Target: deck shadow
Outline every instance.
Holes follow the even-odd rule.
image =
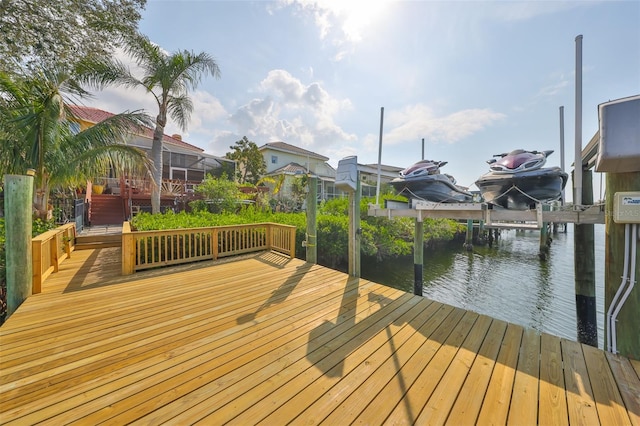
[[[278,288],[274,290],[269,298],[253,312],[238,317],[237,322],[239,324],[244,324],[253,321],[259,312],[269,307],[284,301],[289,297],[291,293],[311,269],[315,265],[310,263],[305,263],[297,267],[296,267],[294,271]],[[261,261],[273,266],[270,255],[266,259],[263,257]],[[283,267],[276,263],[275,267]],[[277,257],[283,257],[280,255],[276,254]],[[290,259],[286,259],[287,263]]]
[[[167,266],[162,266],[155,268],[136,272],[131,275],[121,275],[121,252],[119,248],[97,249],[88,257],[76,271],[62,293],[69,293],[131,282],[190,271],[209,268],[218,265],[253,258],[274,267],[282,268],[291,259],[274,252],[260,252],[226,257],[214,260],[204,260],[181,265]],[[110,255],[112,259],[107,259]],[[105,268],[105,264],[110,266]]]

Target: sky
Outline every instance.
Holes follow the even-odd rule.
[[[382,107],[383,109],[381,163],[405,168],[422,158],[422,138],[427,159],[449,162],[442,170],[454,176],[460,184],[475,189],[474,181],[489,170],[486,161],[495,154],[519,148],[531,150],[555,150],[546,165],[560,166],[560,106],[564,111],[565,168],[572,166],[575,149],[576,37],[582,34],[582,147],[586,145],[598,129],[598,104],[640,94],[640,1],[429,1],[339,0],[214,1],[148,0],[139,29],[167,52],[183,50],[210,53],[221,70],[221,78],[205,77],[191,95],[195,107],[187,130],[170,121],[164,132],[182,134],[183,140],[221,157],[244,135],[259,146],[278,140],[327,156],[333,167],[345,156],[356,155],[360,164],[378,163]],[[88,104],[114,113],[144,108],[154,118],[158,110],[149,94],[114,87],[99,93]]]

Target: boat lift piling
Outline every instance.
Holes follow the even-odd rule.
[[[539,252],[539,256],[540,260],[546,260],[548,256],[549,252],[549,248],[551,243],[551,238],[549,234],[550,232],[550,222],[543,222],[540,231]],[[549,205],[543,205],[542,207],[543,211],[550,211]]]
[[[463,246],[467,251],[472,251],[473,249],[473,220],[468,218],[467,222],[467,226],[466,233],[465,242]]]
[[[421,215],[418,215],[415,220],[414,241],[414,281],[413,294],[421,296],[423,295],[423,279],[424,245],[424,223]]]
[[[575,224],[574,229],[574,268],[577,332],[578,342],[598,347],[597,326],[596,293],[595,266],[595,241],[593,224]],[[583,203],[593,204],[592,179],[592,171],[584,168],[581,175],[583,180],[581,187]]]
[[[361,184],[357,160],[357,156],[350,156],[339,161],[336,176],[335,187],[348,193],[349,205],[348,213],[349,217],[348,256],[348,272],[350,276],[359,278],[361,273],[360,266],[361,233],[360,222],[360,216]]]

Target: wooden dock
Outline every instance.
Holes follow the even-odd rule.
[[[640,363],[584,345],[432,301],[329,269],[268,252],[219,263],[205,262],[120,276],[120,253],[118,248],[76,251],[43,285],[43,293],[29,297],[0,329],[0,423],[5,424],[194,424],[381,424],[565,424],[640,425]]]

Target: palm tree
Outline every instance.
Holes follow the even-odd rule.
[[[148,161],[142,150],[126,145],[131,134],[149,122],[147,115],[139,112],[117,114],[91,128],[81,131],[73,123],[80,123],[73,113],[74,101],[90,96],[72,75],[64,70],[51,69],[40,71],[30,76],[11,76],[0,71],[0,173],[24,174],[28,168],[36,169],[34,205],[40,217],[46,218],[50,188],[57,186],[75,186],[95,176],[102,176],[111,168],[118,172],[133,174],[148,170]]]
[[[188,95],[189,89],[195,89],[203,76],[210,75],[219,79],[220,71],[215,60],[208,54],[204,52],[196,54],[192,51],[182,50],[169,54],[153,43],[147,38],[141,35],[127,47],[127,53],[131,55],[141,69],[143,75],[138,78],[123,63],[116,61],[105,62],[101,65],[91,64],[95,77],[86,81],[100,87],[109,84],[115,84],[130,88],[142,87],[154,97],[158,107],[158,112],[155,123],[151,156],[154,167],[152,171],[153,182],[152,191],[152,213],[160,212],[160,193],[162,178],[163,152],[162,148],[164,132],[168,116],[174,120],[182,130],[186,130],[193,107],[192,101]]]

